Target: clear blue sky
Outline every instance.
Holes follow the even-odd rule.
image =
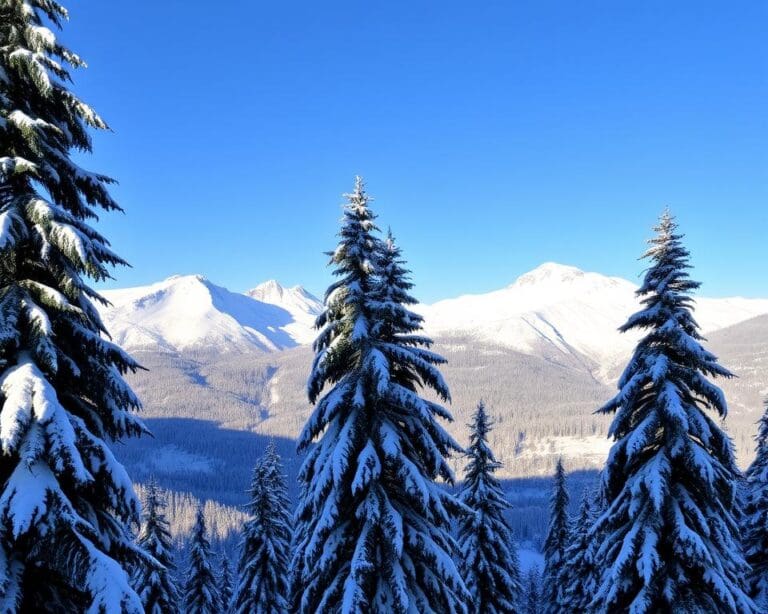
[[[341,200],[357,172],[365,177],[382,225],[392,225],[413,268],[417,296],[424,301],[501,287],[540,262],[552,260],[635,280],[643,265],[637,261],[655,218],[666,204],[677,214],[688,239],[704,295],[768,296],[766,237],[768,233],[768,2],[724,2],[411,1],[369,2],[136,1],[129,3],[64,0],[72,18],[61,38],[91,65],[76,75],[75,89],[111,123],[115,133],[97,137],[87,167],[114,175],[121,182],[115,193],[127,215],[108,215],[100,227],[133,268],[116,270],[116,286],[144,284],[178,273],[200,273],[234,290],[243,290],[269,277],[320,292],[329,278],[322,252],[334,247]]]

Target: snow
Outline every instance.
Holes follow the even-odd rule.
[[[531,548],[519,547],[518,552],[520,564],[521,576],[525,578],[532,568],[536,568],[540,574],[543,570],[544,566],[544,555],[538,551]]]
[[[526,439],[521,445],[520,453],[514,458],[524,459],[547,458],[579,459],[585,466],[599,468],[603,465],[612,445],[611,441],[605,437],[596,435],[582,437],[568,436],[544,437],[533,440]]]
[[[218,352],[255,350],[263,352],[272,352],[311,342],[315,334],[312,326],[320,307],[319,301],[301,289],[281,290],[284,298],[280,300],[281,292],[263,293],[263,301],[246,294],[235,293],[214,284],[200,275],[172,276],[163,281],[147,286],[102,292],[113,307],[99,307],[107,327],[116,342],[123,347],[130,350],[155,349],[174,352],[195,349],[210,349]]]
[[[315,317],[321,313],[323,306],[321,301],[308,292],[301,286],[297,285],[290,288],[283,287],[280,283],[275,280],[269,280],[246,292],[247,295],[259,301],[275,305],[281,306],[291,311],[295,310]]]
[[[425,317],[425,330],[434,337],[467,335],[491,344],[504,346],[526,354],[537,355],[548,349],[594,361],[596,377],[608,382],[612,370],[627,359],[640,336],[639,332],[620,334],[617,329],[641,306],[634,294],[638,286],[624,279],[579,270],[575,267],[552,263],[546,263],[520,277],[508,287],[485,294],[462,296],[415,308]],[[727,298],[723,299],[701,298],[696,303],[696,318],[705,334],[727,327],[768,312],[768,299]]]
[[[150,474],[157,472],[174,475],[194,473],[205,474],[212,474],[214,470],[214,462],[209,458],[205,456],[191,453],[171,443],[154,450],[151,456],[147,457],[143,464],[146,472]]]
[[[640,307],[635,295],[636,285],[624,279],[606,276],[555,263],[546,263],[520,277],[508,287],[485,294],[462,296],[428,305],[417,305],[414,310],[425,316],[426,332],[433,337],[466,336],[499,346],[536,356],[554,351],[586,362],[597,378],[605,382],[612,381],[616,369],[627,360],[641,333],[637,331],[621,334],[617,328]],[[199,275],[175,276],[148,286],[103,292],[115,307],[100,309],[108,329],[118,343],[129,350],[154,349],[177,351],[206,347],[219,351],[243,351],[252,349],[268,352],[311,343],[317,335],[313,322],[322,309],[322,302],[300,286],[286,288],[273,279],[263,283],[243,294],[235,293],[216,285]],[[729,298],[701,298],[696,303],[696,317],[705,335],[768,312],[768,299]]]

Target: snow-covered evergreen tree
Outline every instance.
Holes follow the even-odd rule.
[[[219,584],[220,601],[223,614],[224,613],[229,612],[232,603],[233,595],[233,581],[229,558],[225,552],[221,554],[220,563],[220,568],[221,568]]]
[[[488,444],[488,438],[492,425],[482,401],[478,405],[470,426],[470,445],[466,454],[469,459],[459,499],[474,513],[464,517],[459,525],[458,537],[461,560],[460,568],[470,596],[469,610],[478,614],[515,613],[520,609],[522,591],[518,556],[510,528],[504,514],[510,506],[498,480],[493,474],[500,466]]]
[[[536,566],[532,566],[529,570],[527,577],[525,589],[525,601],[523,610],[524,614],[541,614],[542,610],[540,595],[540,575]]]
[[[591,547],[590,530],[595,519],[590,501],[593,493],[586,492],[583,497],[578,518],[573,525],[571,533],[571,539],[565,551],[565,558],[562,575],[562,582],[561,605],[565,611],[580,612],[587,612],[596,591],[595,568],[593,558],[593,548]]]
[[[212,551],[206,532],[206,527],[202,505],[198,510],[195,524],[191,538],[189,560],[184,589],[184,614],[220,614],[222,607],[218,584],[212,568]]]
[[[759,611],[768,611],[768,401],[766,401],[764,413],[759,423],[756,456],[746,473],[746,501],[744,519],[743,544],[750,570],[748,578],[748,589]]]
[[[753,605],[743,588],[746,569],[737,533],[739,472],[735,464],[731,441],[705,410],[712,409],[722,418],[728,413],[723,392],[708,379],[714,376],[731,377],[730,372],[718,364],[715,356],[702,347],[698,326],[693,317],[691,293],[700,285],[688,277],[689,253],[682,244],[673,216],[664,212],[645,256],[652,262],[637,293],[644,305],[620,330],[646,330],[619,382],[619,394],[598,411],[615,415],[608,434],[615,440],[603,473],[602,487],[607,507],[592,531],[605,533],[595,559],[603,566],[595,605],[604,611],[658,612],[663,611],[751,613]]]
[[[288,573],[291,532],[290,527],[291,518],[285,478],[280,459],[271,441],[265,453],[255,466],[249,494],[248,512],[251,517],[244,526],[238,573],[238,582],[235,592],[232,608],[237,614],[284,614],[289,611],[288,592]]]
[[[151,480],[148,484],[144,505],[142,529],[138,541],[139,546],[152,556],[157,563],[139,565],[134,574],[133,584],[140,597],[147,614],[167,614],[179,611],[179,595],[174,576],[175,568],[172,551],[173,545],[168,521],[165,516],[166,501],[155,481]]]
[[[450,419],[450,414],[439,404],[421,397],[418,389],[425,385],[446,401],[450,395],[437,366],[444,360],[426,349],[432,342],[418,333],[422,319],[406,307],[416,302],[407,292],[411,288],[399,251],[392,241],[388,246],[374,236],[376,229],[362,182],[359,178],[344,210],[340,241],[331,258],[337,280],[326,293],[325,310],[317,320],[321,331],[315,344],[316,355],[308,385],[309,400],[316,405],[299,439],[299,451],[307,453],[299,475],[303,493],[296,515],[298,525],[293,594],[298,612],[465,612],[466,589],[452,559],[457,547],[450,533],[451,514],[465,508],[435,480],[454,481],[445,456],[460,449],[435,418]]]
[[[565,567],[566,558],[566,551],[571,539],[570,523],[568,513],[569,497],[566,485],[566,478],[562,459],[558,459],[555,473],[553,490],[550,501],[550,520],[544,546],[545,565],[541,592],[542,610],[545,614],[557,614],[570,611],[564,604],[563,572]]]
[[[109,278],[111,266],[125,263],[109,249],[107,240],[87,224],[99,211],[120,209],[108,193],[109,177],[84,170],[71,159],[72,151],[91,151],[90,128],[106,129],[106,123],[67,87],[72,70],[85,65],[79,57],[59,44],[50,26],[59,28],[68,15],[55,0],[2,0],[0,8],[0,451],[0,611],[141,611],[141,600],[131,587],[128,571],[142,556],[127,527],[140,521],[140,506],[129,478],[108,447],[109,443],[145,430],[133,413],[140,403],[122,377],[138,365],[115,345],[103,338],[104,327],[92,301],[103,300],[87,283]]]

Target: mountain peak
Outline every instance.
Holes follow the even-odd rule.
[[[278,300],[283,296],[285,289],[279,282],[273,279],[271,279],[259,284],[255,287],[247,292],[248,295],[258,300],[265,302],[270,302],[272,301],[267,299]]]
[[[204,275],[198,274],[188,274],[184,275],[180,274],[176,274],[168,277],[161,283],[172,284],[188,281],[191,282],[195,282],[208,283],[208,279]]]
[[[534,269],[518,277],[513,286],[518,286],[532,285],[547,282],[568,282],[585,276],[585,272],[575,267],[552,262],[547,262],[540,265]]]
[[[290,288],[286,288],[277,281],[273,279],[263,282],[245,293],[257,301],[272,304],[288,308],[294,308],[313,316],[318,315],[322,310],[322,302],[299,285]]]

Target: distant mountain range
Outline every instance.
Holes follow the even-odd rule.
[[[638,339],[638,333],[620,334],[617,329],[640,306],[634,294],[638,286],[626,280],[582,271],[574,267],[553,263],[546,263],[520,277],[506,288],[485,294],[467,295],[415,308],[424,315],[427,332],[438,338],[460,336],[511,349],[521,353],[563,361],[579,361],[602,381],[610,381],[616,367],[625,358]],[[114,306],[103,310],[103,316],[115,340],[129,350],[159,350],[181,353],[194,350],[225,352],[274,352],[310,343],[315,335],[313,322],[322,309],[322,302],[300,286],[285,288],[272,279],[242,294],[225,289],[200,276],[174,276],[149,286],[104,292]],[[724,298],[699,298],[696,303],[696,316],[705,335],[768,312],[768,299]]]
[[[106,324],[115,341],[130,350],[159,350],[179,353],[196,350],[223,352],[240,351],[275,352],[311,342],[313,335],[312,323],[322,308],[321,302],[301,287],[284,288],[275,281],[268,281],[243,294],[232,292],[198,275],[174,276],[152,285],[104,292],[104,296],[112,303],[111,307],[100,309]]]

